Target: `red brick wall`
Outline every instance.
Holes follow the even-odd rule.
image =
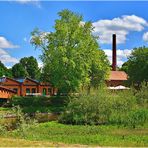
[[[54,93],[58,90],[56,89],[55,89],[46,83],[47,84],[41,84],[40,86],[40,83],[33,81],[29,79],[27,79],[22,83],[20,83],[12,79],[7,78],[5,82],[1,83],[0,85],[4,86],[9,89],[13,89],[11,90],[17,89],[17,95],[20,96],[26,96],[26,89],[30,89],[30,93],[34,93],[32,91],[32,89],[35,89],[36,91],[36,93],[40,93],[42,96],[43,92],[43,89],[46,89],[46,95],[54,95]],[[51,92],[51,93],[48,91],[50,88]]]
[[[110,81],[106,81],[107,86],[113,86],[116,87],[114,86],[124,85],[125,81],[119,80],[112,80]]]

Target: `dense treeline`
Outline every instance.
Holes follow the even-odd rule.
[[[19,78],[30,77],[30,78],[39,80],[41,75],[41,69],[39,68],[37,60],[32,56],[28,57],[25,57],[20,59],[19,63],[16,63],[16,64],[11,67],[13,68],[8,69],[1,61],[0,64],[0,77],[5,76],[15,78]]]
[[[148,47],[142,46],[144,47],[134,48],[132,51],[131,55],[128,57],[128,61],[123,64],[121,70],[125,71],[125,73],[126,71],[129,77],[129,84],[136,84],[140,85],[143,81],[148,82]]]

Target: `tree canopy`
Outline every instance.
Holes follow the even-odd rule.
[[[5,76],[12,77],[11,69],[9,69],[6,67],[5,66],[0,60],[0,77]]]
[[[60,18],[55,21],[54,32],[42,32],[38,30],[34,30],[32,33],[32,39],[31,41],[34,46],[42,48],[42,53],[41,58],[44,64],[43,71],[46,81],[50,81],[54,86],[58,88],[60,92],[64,92],[66,93],[71,91],[75,91],[82,87],[88,86],[92,86],[97,87],[105,78],[109,69],[109,63],[105,54],[98,46],[97,38],[92,35],[93,28],[91,22],[87,22],[83,23],[83,19],[81,15],[72,12],[68,10],[64,10],[58,13],[59,17]]]
[[[38,79],[40,75],[40,72],[38,67],[38,63],[36,59],[37,58],[35,58],[32,56],[28,57],[25,57],[20,60],[20,62],[25,69],[28,74],[29,77],[33,79]]]
[[[130,82],[133,83],[140,83],[144,81],[148,81],[148,47],[140,47],[138,48],[134,48],[132,52],[130,58],[129,56],[128,60],[124,65],[123,63],[122,69],[126,71],[128,73]]]
[[[20,62],[16,64],[12,67],[12,71],[13,77],[18,78],[26,77],[27,76],[33,79],[39,79],[40,75],[40,69],[39,71],[37,60],[32,56],[28,57],[25,57],[21,59],[20,58]]]
[[[19,63],[15,64],[12,68],[12,74],[14,78],[22,78],[27,76],[27,73],[25,69],[21,63]]]

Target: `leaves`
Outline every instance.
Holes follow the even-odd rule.
[[[34,31],[32,38],[32,42],[35,46],[39,46],[42,50],[41,58],[44,64],[43,72],[45,77],[44,76],[44,80],[49,81],[62,92],[66,93],[79,90],[83,86],[87,86],[89,85],[96,86],[103,80],[104,80],[108,70],[109,65],[106,57],[104,53],[99,48],[96,38],[92,34],[93,28],[91,22],[87,22],[83,24],[82,16],[74,13],[66,9],[58,13],[60,18],[55,21],[55,25],[54,27],[55,31],[45,36],[46,41],[41,39],[42,32]],[[95,75],[95,79],[92,84],[91,78],[92,80],[92,74]],[[94,85],[94,81],[97,83]],[[42,42],[37,41],[42,40]]]

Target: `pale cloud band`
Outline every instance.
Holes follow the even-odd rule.
[[[117,64],[120,68],[122,65],[127,59],[130,55],[132,51],[131,49],[130,49],[119,50],[121,49],[117,50]],[[112,63],[112,50],[110,49],[103,49],[103,50],[107,56],[110,62],[111,65]]]
[[[2,36],[0,36],[0,61],[5,64],[11,64],[9,65],[17,63],[18,61],[16,58],[12,57],[9,53],[4,50],[4,49],[9,48],[18,48],[19,46],[18,45],[14,45],[4,37]]]
[[[14,1],[20,4],[31,4],[37,6],[39,8],[41,8],[41,1],[37,0],[16,0]]]
[[[4,50],[0,48],[0,61],[5,64],[14,64],[18,62],[18,60],[10,55],[9,53]]]
[[[106,19],[97,21],[93,23],[94,29],[94,35],[100,36],[99,37],[99,42],[103,44],[110,44],[112,39],[112,34],[117,34],[118,38],[117,37],[117,42],[118,44],[125,43],[127,36],[131,31],[135,31],[139,32],[143,30],[144,30],[145,27],[148,26],[148,24],[146,20],[142,18],[135,15],[123,15],[123,16],[115,18],[114,18],[111,20]]]
[[[2,36],[0,36],[0,48],[18,48],[19,46],[18,45],[14,45],[4,37]]]

